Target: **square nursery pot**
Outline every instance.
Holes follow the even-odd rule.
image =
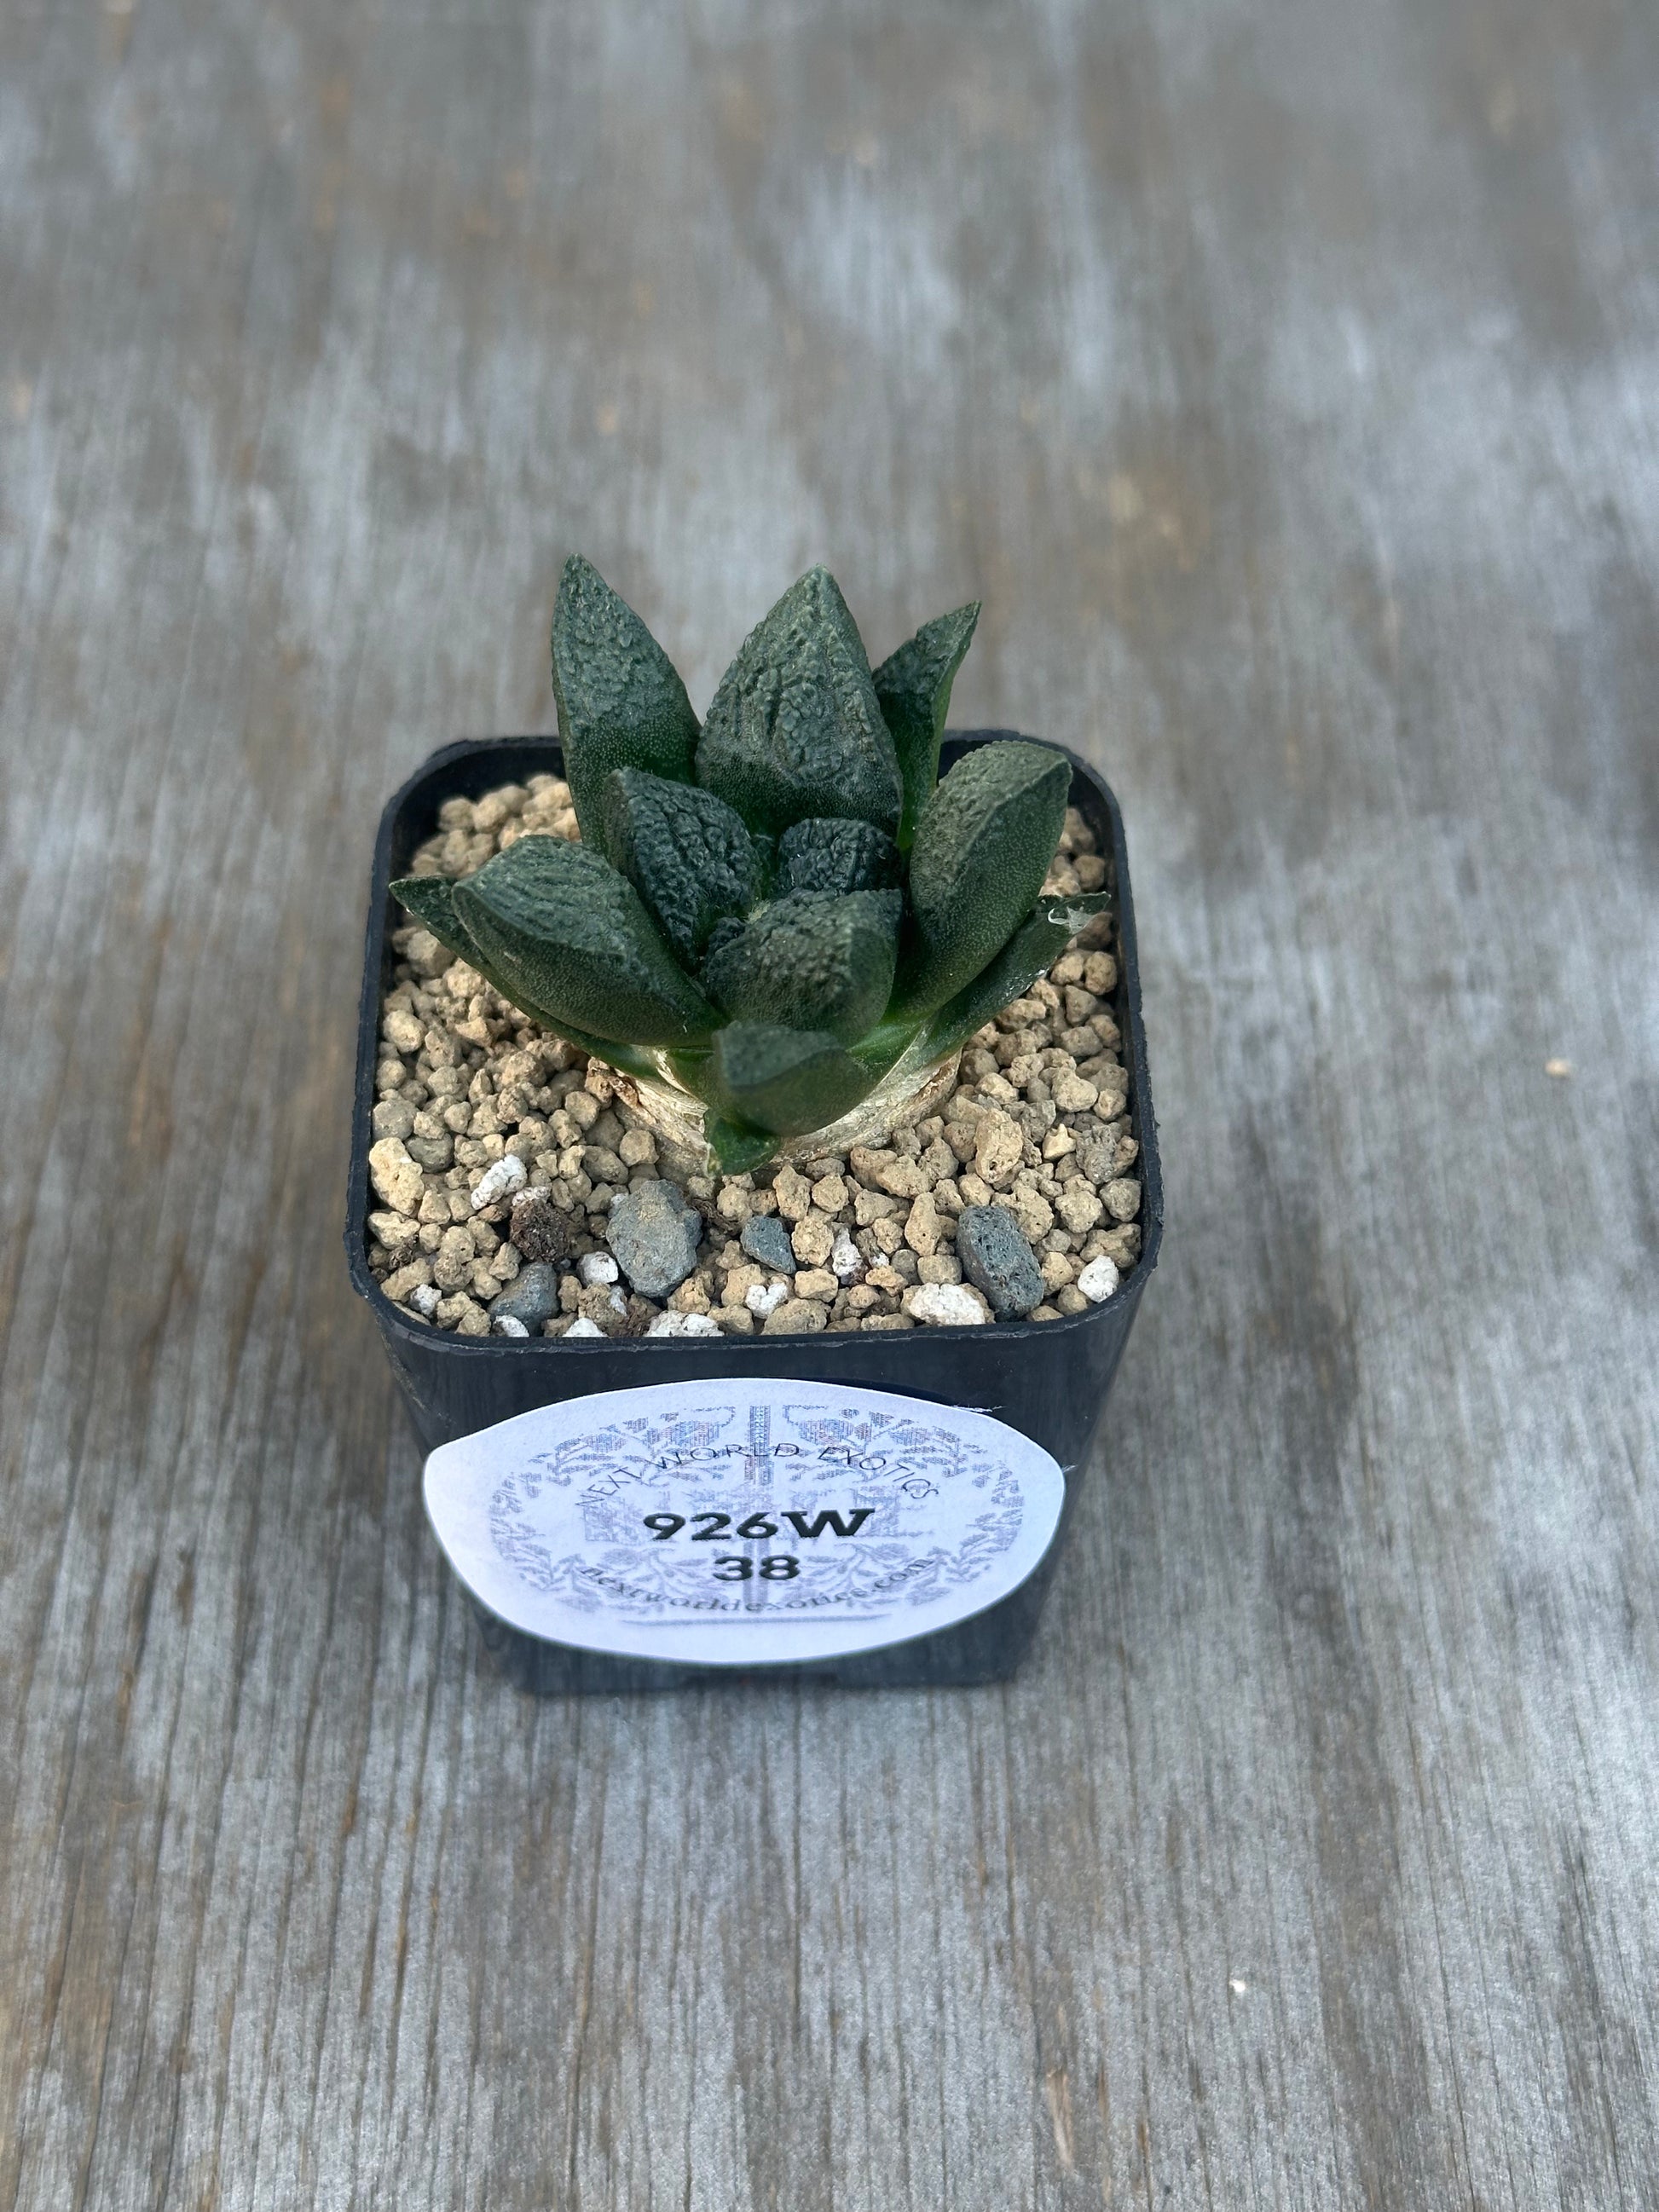
[[[1115,1295],[1084,1313],[1054,1321],[995,1322],[978,1327],[747,1338],[531,1339],[465,1338],[411,1321],[379,1287],[368,1265],[368,1158],[380,1003],[395,962],[390,938],[399,920],[387,888],[435,829],[441,803],[562,769],[556,739],[532,737],[454,743],[436,751],[386,806],[374,850],[361,1006],[345,1241],[352,1282],[369,1306],[416,1432],[429,1452],[536,1409],[593,1395],[723,1379],[809,1382],[979,1410],[1035,1443],[1057,1464],[1063,1487],[1045,1549],[1016,1586],[966,1618],[870,1649],[759,1665],[695,1662],[554,1641],[512,1625],[471,1593],[486,1646],[520,1687],[550,1694],[804,1677],[859,1686],[980,1683],[1009,1675],[1027,1650],[1073,1512],[1114,1376],[1159,1248],[1164,1200],[1144,1033],[1134,924],[1122,819],[1113,792],[1085,761],[1072,753],[1072,797],[1109,856],[1116,900],[1118,983],[1113,1012],[1126,1043],[1129,1109],[1140,1148],[1142,1255]],[[1017,733],[991,730],[946,732],[941,769],[972,747]]]

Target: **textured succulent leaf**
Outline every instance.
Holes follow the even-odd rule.
[[[571,556],[562,573],[551,627],[553,685],[566,775],[584,842],[604,852],[601,791],[611,770],[629,766],[679,781],[691,780],[698,724],[680,677],[641,620],[580,556]]]
[[[874,672],[873,682],[881,711],[893,739],[903,781],[903,806],[897,842],[902,849],[911,845],[919,816],[936,782],[940,742],[947,718],[953,678],[969,646],[981,609],[977,600],[927,623]]]
[[[713,1009],[669,953],[634,887],[594,851],[556,837],[529,836],[520,840],[454,889],[455,908],[512,1002],[539,1011],[556,1029],[575,1024],[599,1037],[647,1045],[679,1044],[705,1034],[716,1022]]]
[[[713,793],[635,769],[623,769],[606,777],[601,796],[605,850],[611,861],[632,882],[674,953],[688,968],[696,966],[718,921],[746,913],[760,894],[759,859],[742,819]]]
[[[722,1109],[726,1119],[786,1137],[827,1125],[851,1109],[872,1086],[867,1073],[832,1035],[769,1024],[738,1022],[716,1033],[705,1091]]]
[[[846,894],[794,893],[774,902],[755,915],[741,934],[721,945],[705,965],[704,980],[708,994],[732,1019],[829,1031],[846,1043],[858,1039],[880,1018],[891,993],[902,896],[895,890]]]
[[[854,819],[813,817],[793,824],[777,842],[775,888],[779,894],[811,891],[836,893],[890,888],[902,883],[903,860],[894,842],[870,823]]]
[[[705,1116],[704,1136],[721,1174],[733,1176],[747,1173],[772,1159],[778,1150],[778,1135],[729,1119],[715,1111]]]
[[[477,971],[498,994],[549,1030],[554,1030],[572,1044],[636,1078],[655,1077],[657,1064],[645,1054],[617,1040],[603,1038],[528,1001],[526,994],[508,983],[471,936],[455,909],[453,896],[454,884],[441,876],[404,878],[390,885],[392,894],[417,921]]]
[[[411,915],[441,943],[462,957],[471,960],[470,943],[464,927],[454,910],[453,881],[441,875],[403,878],[391,884],[392,893]]]
[[[787,1136],[810,1138],[886,1082],[902,1089],[1024,990],[1103,898],[1044,898],[1040,891],[1065,818],[1070,763],[1054,749],[1016,740],[975,749],[937,786],[938,754],[954,677],[975,631],[976,604],[927,623],[872,676],[859,634],[834,580],[819,568],[799,580],[751,633],[719,687],[701,735],[679,679],[636,617],[580,557],[567,564],[554,619],[555,684],[567,766],[584,843],[522,836],[471,879],[416,878],[397,887],[416,915],[514,1006],[645,1083],[670,1076],[705,1103],[710,1148],[728,1173],[761,1164]]]
[[[885,1018],[849,1048],[849,1051],[865,1069],[872,1086],[884,1077],[909,1050],[924,1024],[915,1018],[896,1016]]]
[[[1054,895],[1039,900],[1036,908],[996,957],[972,981],[930,1016],[918,1034],[918,1054],[930,1062],[957,1048],[1043,975],[1089,917],[1110,908],[1109,894],[1099,893],[1067,897]]]
[[[826,570],[816,567],[789,589],[749,636],[716,690],[696,752],[696,781],[724,797],[754,830],[775,834],[805,818],[837,814],[863,818],[890,836],[897,828],[903,795],[899,763],[880,710],[861,641],[838,587]]]
[[[702,973],[706,990],[708,965],[721,951],[744,936],[747,925],[746,921],[733,915],[725,915],[719,918],[712,927],[706,945]]]
[[[931,1012],[963,988],[998,953],[1033,906],[1054,853],[1065,816],[1072,773],[1066,759],[1054,749],[1022,741],[1003,741],[976,749],[958,760],[921,811],[910,856],[909,889],[914,931],[900,981],[898,1005],[906,1012]]]

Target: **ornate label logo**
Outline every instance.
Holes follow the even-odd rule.
[[[747,1668],[848,1654],[908,1640],[972,1616],[1011,1593],[1038,1566],[1057,1527],[1065,1489],[1060,1467],[1032,1441],[981,1412],[808,1381],[721,1379],[598,1395],[538,1409],[437,1449],[425,1466],[426,1508],[441,1545],[467,1588],[494,1613],[529,1633],[592,1651]]]

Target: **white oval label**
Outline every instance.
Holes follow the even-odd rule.
[[[982,1413],[862,1389],[759,1378],[687,1382],[587,1396],[540,1408],[437,1449],[425,1464],[424,1499],[435,1534],[462,1582],[493,1613],[529,1634],[594,1651],[738,1668],[855,1653],[908,1640],[975,1615],[1015,1589],[1038,1565],[1056,1529],[1065,1492],[1060,1465],[1032,1441]]]

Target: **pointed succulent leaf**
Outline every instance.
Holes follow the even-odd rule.
[[[593,851],[557,837],[533,836],[520,839],[454,889],[455,910],[495,972],[498,988],[514,1003],[540,1011],[556,1029],[574,1023],[600,1038],[649,1045],[680,1044],[706,1033],[716,1022],[713,1009],[670,955],[633,886]]]
[[[848,1048],[874,1085],[882,1079],[908,1053],[923,1024],[915,1018],[899,1016],[883,1020]]]
[[[921,814],[910,860],[910,902],[915,928],[898,992],[899,1006],[908,1012],[931,1012],[967,985],[1001,949],[1033,905],[1054,855],[1065,817],[1072,772],[1066,757],[1051,748],[1024,741],[1004,741],[977,748],[959,760],[931,796]]]
[[[581,1049],[637,1078],[654,1078],[659,1071],[649,1056],[617,1040],[600,1037],[532,1002],[523,988],[509,983],[470,934],[454,907],[454,883],[441,877],[405,878],[391,884],[392,892],[413,916],[473,969],[509,1003]]]
[[[600,795],[605,850],[615,866],[631,880],[673,951],[684,964],[695,968],[718,921],[749,911],[760,893],[758,859],[746,828],[732,810],[712,793],[632,768],[611,772]]]
[[[810,816],[850,815],[872,823],[890,836],[897,827],[903,793],[898,761],[880,710],[861,641],[838,587],[825,569],[816,567],[790,588],[747,638],[712,701],[696,752],[696,779],[734,806],[753,830],[775,834]]]
[[[894,842],[869,823],[854,819],[813,817],[794,823],[778,841],[776,887],[778,893],[808,891],[838,893],[890,888],[902,882],[902,860]]]
[[[977,600],[927,623],[874,672],[873,681],[881,710],[894,742],[903,780],[903,809],[897,840],[902,848],[909,848],[920,814],[936,782],[940,742],[946,720],[954,677],[969,646],[980,611]]]
[[[741,935],[724,945],[708,963],[704,973],[708,994],[733,1019],[829,1031],[845,1042],[856,1040],[880,1018],[891,991],[902,896],[895,890],[848,894],[793,893],[771,903],[753,915]]]
[[[470,942],[465,928],[454,909],[453,881],[440,875],[402,878],[391,885],[392,893],[411,915],[442,944],[462,957],[471,960]]]
[[[832,1035],[769,1024],[738,1022],[720,1031],[715,1036],[706,1090],[729,1120],[785,1136],[825,1126],[851,1109],[872,1087],[867,1073]]]
[[[929,1017],[919,1034],[918,1050],[930,1062],[953,1050],[1043,975],[1089,917],[1110,907],[1110,895],[1101,893],[1069,897],[1056,896],[1042,898],[1001,951],[975,978]]]
[[[716,1165],[723,1175],[734,1176],[747,1173],[774,1158],[780,1142],[777,1134],[727,1119],[724,1115],[711,1111],[704,1119],[704,1138],[714,1157]]]
[[[632,767],[681,781],[690,781],[699,727],[681,679],[641,620],[580,556],[573,556],[565,564],[554,612],[552,632],[553,685],[566,775],[584,842],[603,851],[600,792],[607,776],[616,768]]]

